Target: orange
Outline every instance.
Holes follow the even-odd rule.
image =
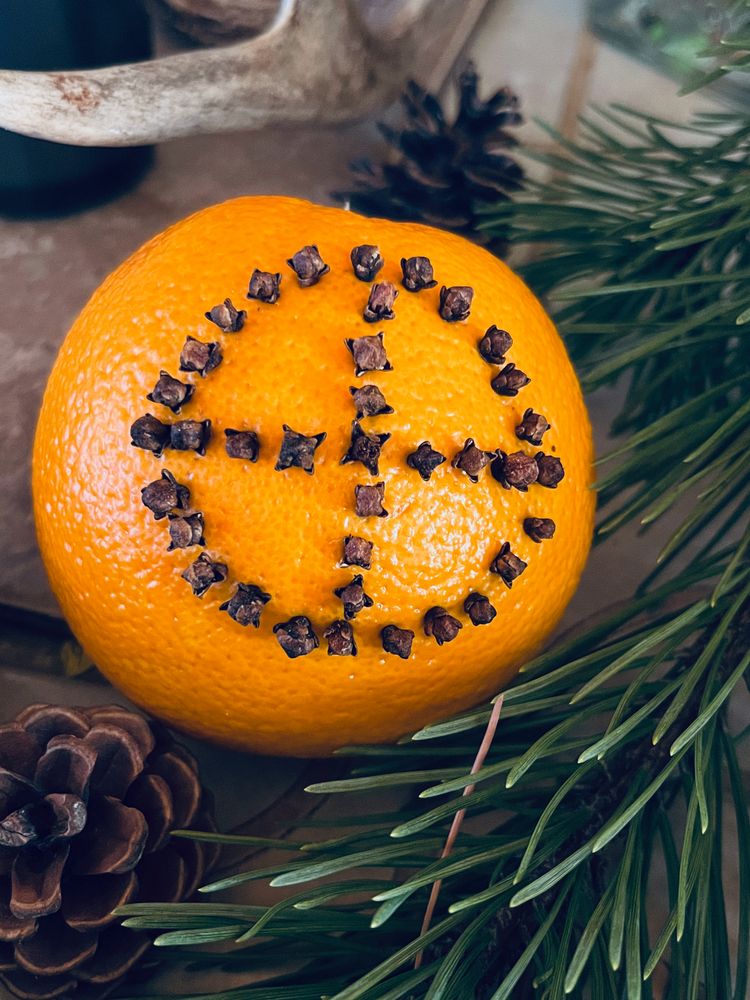
[[[347,744],[390,741],[479,701],[499,690],[552,631],[576,587],[591,541],[593,508],[591,431],[579,386],[559,335],[535,297],[502,262],[462,238],[423,226],[392,223],[286,198],[248,196],[203,210],[152,239],[117,269],[94,294],[65,340],[46,389],[35,442],[33,486],[39,539],[52,587],[77,638],[105,675],[133,701],[181,730],[238,748],[276,754],[321,755]],[[477,483],[450,462],[470,437],[484,451],[559,457],[566,476],[556,487],[505,488],[491,473],[504,462],[480,470]],[[190,490],[190,509],[204,513],[206,546],[168,549],[170,518],[157,519],[142,503],[142,491],[164,468]],[[187,419],[212,421],[206,455],[167,448],[161,458],[129,443],[132,422],[147,412],[166,423]],[[359,462],[340,463],[351,444],[355,404],[349,387],[378,385],[393,411],[361,418],[362,431],[391,436],[382,446],[377,476]],[[385,264],[374,281],[392,283],[399,291],[391,319],[369,324],[362,318],[371,284],[356,278],[349,255],[353,246],[377,244]],[[532,380],[514,395],[498,395],[489,384],[504,366],[486,362],[476,346],[492,324],[512,335],[507,359]],[[326,628],[345,617],[339,590],[359,574],[371,603],[350,620],[358,655],[327,655]],[[298,467],[276,470],[285,424],[304,435],[327,434],[315,451],[313,475]],[[242,626],[221,608],[241,583],[256,585],[271,598],[260,610],[260,627]],[[185,336],[219,344],[224,360],[204,377],[177,370]],[[357,376],[346,340],[381,333],[390,368]],[[295,616],[307,616],[320,646],[293,659],[287,656],[273,627]],[[179,416],[148,398],[162,369],[195,388]],[[198,599],[182,574],[201,552],[227,567],[226,575]],[[313,243],[330,269],[316,284],[302,288],[286,259]],[[474,292],[468,319],[450,323],[439,315],[440,287],[471,286]],[[412,293],[403,287],[400,259],[426,255],[438,285]],[[248,315],[241,331],[224,333],[203,315],[228,297]],[[245,298],[253,269],[283,274],[277,303]],[[384,483],[384,517],[360,517],[355,510],[355,486]],[[343,538],[357,536],[373,543],[370,569],[341,566]],[[226,429],[257,432],[258,461],[228,456]],[[424,440],[447,459],[424,481],[406,460]],[[385,651],[380,630],[391,624],[415,634],[408,659]],[[527,566],[510,585],[490,567],[504,544]],[[528,408],[551,424],[538,447],[515,434]],[[491,623],[474,625],[463,604],[472,592],[485,596],[497,612]],[[436,626],[458,634],[441,645],[424,631],[425,614],[437,605],[451,615]],[[554,520],[555,537],[534,542],[523,526],[530,516]]]

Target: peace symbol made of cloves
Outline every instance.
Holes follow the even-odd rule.
[[[444,462],[475,484],[486,467],[500,487],[526,492],[532,487],[556,488],[565,476],[561,460],[552,454],[485,450],[468,437],[461,449],[448,459],[424,440],[407,455],[406,464],[426,483]],[[191,507],[190,490],[165,467],[158,478],[141,489],[142,502],[157,521],[166,520],[170,542],[167,550],[203,548],[180,574],[197,597],[203,597],[211,587],[229,579],[229,566],[206,550],[204,512]],[[394,413],[379,386],[364,384],[349,387],[354,409],[350,443],[340,462],[359,463],[372,478],[378,475],[380,454],[392,435],[367,429],[366,418]],[[212,439],[211,420],[182,419],[166,423],[149,411],[132,422],[131,444],[158,457],[170,449],[204,455]],[[378,246],[364,243],[351,249],[353,278],[371,284],[361,315],[366,324],[396,319],[398,290],[390,281],[374,281],[385,261]],[[353,620],[375,603],[365,592],[365,576],[360,572],[332,592],[341,600],[343,617],[330,622],[322,632],[329,656],[357,656]],[[498,369],[489,382],[497,395],[515,397],[532,379],[507,358],[514,342],[510,333],[492,324],[476,344],[482,361]],[[286,424],[274,470],[285,474],[297,469],[313,476],[316,452],[326,439],[326,430],[296,429]],[[232,595],[218,607],[240,626],[257,628],[272,597],[255,582],[235,582]],[[278,643],[290,659],[308,655],[321,646],[311,618],[300,613],[272,626]],[[346,339],[357,377],[391,370],[383,331]],[[177,371],[205,378],[223,362],[221,343],[188,336],[177,359]],[[193,400],[198,387],[162,369],[146,399],[176,415]],[[302,247],[286,261],[302,289],[316,285],[331,270],[314,244]],[[440,287],[437,310],[446,323],[460,323],[468,318],[475,293],[471,285]],[[423,615],[423,632],[440,646],[457,638],[464,623],[444,606],[434,604]],[[384,481],[356,483],[352,500],[354,512],[363,519],[388,517]],[[225,428],[224,445],[228,458],[255,464],[263,444],[257,432],[252,429]],[[430,258],[415,256],[400,259],[403,289],[417,294],[437,286]],[[248,282],[247,298],[272,306],[281,296],[282,273],[254,268]],[[248,316],[228,298],[206,310],[204,316],[224,335],[241,333]],[[528,565],[505,541],[491,560],[489,568],[510,589]],[[345,536],[339,566],[371,570],[375,543],[360,535]],[[380,637],[384,653],[404,659],[411,657],[414,632],[394,623],[382,627]],[[545,416],[527,407],[514,431],[518,440],[539,448],[550,425]],[[473,626],[491,625],[498,613],[488,596],[474,590],[465,598],[461,610]],[[554,537],[556,526],[552,518],[530,515],[523,519],[523,532],[537,545]]]

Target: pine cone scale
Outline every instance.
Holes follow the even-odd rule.
[[[141,774],[133,784],[124,800],[125,804],[138,810],[144,815],[148,826],[148,836],[145,849],[146,853],[159,850],[166,842],[172,830],[176,828],[172,796],[169,786],[163,777],[157,774]]]
[[[119,875],[83,876],[70,880],[66,885],[66,891],[63,896],[61,912],[66,923],[75,930],[99,930],[112,923],[112,910],[133,900],[137,893],[139,881],[134,871]]]
[[[11,912],[19,918],[42,918],[54,913],[59,909],[61,901],[61,881],[62,873],[70,852],[70,845],[65,842],[43,851],[38,851],[33,847],[19,853],[14,863],[12,871],[12,886],[10,906]]]
[[[36,931],[37,923],[36,919],[18,917],[13,914],[10,908],[11,889],[9,879],[4,878],[0,880],[0,942],[16,942],[30,936]]]
[[[5,762],[5,767],[10,772],[28,779],[33,778],[35,763],[35,758],[38,753],[38,745],[35,739],[27,733],[17,724],[0,725],[0,761]],[[2,802],[2,790],[0,786],[0,805]]]
[[[76,874],[89,875],[122,874],[134,869],[144,853],[148,830],[144,815],[110,796],[102,796],[90,801],[90,820],[84,833],[75,844],[73,867]]]
[[[71,735],[61,735],[55,737],[50,741],[44,754],[39,758],[34,777],[34,784],[42,793],[57,792],[67,792],[83,798],[87,795],[91,777],[96,761],[95,752],[84,744],[79,737]]]
[[[84,982],[99,985],[107,985],[117,981],[128,972],[151,945],[151,941],[148,935],[131,931],[118,925],[113,925],[99,937],[99,946],[93,956],[76,969],[76,975]]]
[[[81,738],[85,736],[89,728],[85,715],[73,709],[60,706],[52,706],[37,704],[29,707],[17,716],[16,720],[28,734],[36,739],[40,746],[46,746],[55,736],[70,735]]]
[[[15,950],[16,961],[27,971],[36,975],[60,975],[70,971],[95,954],[99,937],[93,932],[78,932],[68,927],[63,920],[55,916],[41,923],[35,935],[19,943]]]
[[[130,786],[142,771],[145,755],[142,749],[131,735],[118,728],[104,724],[96,724],[86,736],[83,743],[95,753],[95,764],[92,776],[92,785],[100,794],[121,798],[125,795]]]

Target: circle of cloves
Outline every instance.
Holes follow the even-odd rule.
[[[170,435],[169,425],[162,422],[152,414],[148,413],[135,420],[130,429],[131,445],[138,448],[152,452],[157,457],[161,455],[169,443]]]
[[[241,430],[226,428],[224,432],[225,436],[225,448],[227,455],[231,458],[241,459],[255,463],[259,456],[260,444],[258,434],[250,430]]]
[[[527,569],[527,564],[515,554],[512,551],[509,543],[505,542],[496,556],[492,561],[490,565],[490,571],[500,576],[508,588],[512,588],[513,582]]]
[[[370,384],[359,387],[348,387],[352,395],[357,417],[359,418],[384,414],[392,414],[395,410],[388,405],[382,392],[377,386]]]
[[[226,601],[220,605],[219,610],[227,612],[230,618],[245,628],[251,624],[255,629],[259,627],[261,615],[265,605],[271,600],[271,595],[265,592],[259,587],[253,584],[238,583],[235,593]]]
[[[551,426],[543,415],[537,413],[531,408],[527,408],[524,413],[521,422],[516,426],[515,431],[516,437],[521,440],[524,440],[536,446],[541,445],[544,434],[549,430]]]
[[[246,310],[237,310],[233,304],[230,298],[226,298],[223,302],[213,307],[204,314],[206,318],[220,329],[224,333],[233,333],[241,331],[244,325],[247,315]]]
[[[355,485],[355,511],[359,517],[388,517],[388,512],[383,505],[385,490],[385,482],[380,482],[374,485],[360,484]]]
[[[354,273],[357,278],[364,282],[371,282],[384,265],[384,260],[378,246],[365,244],[353,247],[350,257]]]
[[[534,542],[541,543],[542,541],[551,539],[555,535],[556,526],[555,522],[551,518],[537,517],[526,517],[523,522],[523,527],[525,532]]]
[[[249,281],[247,298],[260,301],[269,304],[273,304],[279,300],[280,292],[281,274],[263,271],[256,268],[253,272]]]
[[[334,594],[342,601],[345,620],[352,620],[363,610],[373,605],[373,600],[365,593],[363,585],[363,578],[362,574],[356,574],[349,583],[334,590]]]
[[[516,367],[513,363],[508,363],[490,382],[493,391],[499,395],[504,396],[513,397],[517,395],[520,390],[530,383],[531,379],[521,370]]]
[[[392,624],[383,627],[380,634],[382,646],[385,652],[394,655],[398,656],[403,659],[408,659],[411,654],[414,632],[409,629],[404,629]]]
[[[176,421],[169,426],[170,434],[169,447],[175,450],[184,451],[194,451],[200,455],[204,455],[211,436],[211,422],[208,418],[204,420],[188,420]]]
[[[496,453],[484,451],[476,446],[473,438],[467,438],[463,447],[454,457],[451,463],[454,467],[464,472],[473,483],[478,482],[479,474],[495,457]]]
[[[358,377],[369,371],[391,371],[392,367],[387,356],[383,341],[384,335],[382,331],[375,335],[368,335],[356,338],[349,338],[345,340],[345,344],[351,353],[355,363],[355,373]]]
[[[361,537],[349,535],[345,537],[343,545],[343,553],[341,563],[342,566],[356,566],[369,570],[371,566],[373,543]]]
[[[478,343],[478,350],[481,356],[487,363],[499,365],[505,363],[505,356],[512,346],[513,342],[511,335],[506,331],[492,324]]]
[[[351,437],[349,448],[341,460],[341,464],[346,464],[358,462],[362,464],[371,475],[379,475],[379,460],[382,447],[392,436],[388,433],[378,434],[364,431],[358,421],[354,420],[352,424]]]
[[[211,586],[226,579],[228,571],[226,564],[214,561],[205,551],[181,574],[191,587],[195,596],[202,597]]]
[[[306,655],[319,647],[319,641],[309,617],[302,615],[296,615],[286,621],[275,624],[273,630],[279,644],[286,655],[291,659]]]
[[[197,545],[205,546],[204,533],[204,517],[202,512],[196,511],[191,513],[179,514],[170,513],[169,518],[169,526],[170,543],[167,550],[183,549]]]
[[[372,285],[367,303],[363,312],[363,318],[370,323],[395,319],[395,314],[393,307],[399,292],[391,282],[383,281]]]
[[[491,475],[506,489],[514,488],[522,492],[526,492],[529,486],[536,482],[538,477],[538,467],[534,458],[520,451],[510,454],[499,452],[491,465]]]
[[[444,607],[434,606],[425,613],[423,621],[423,631],[429,637],[433,637],[439,646],[452,641],[463,627],[460,621],[448,613]]]
[[[283,428],[284,433],[278,459],[275,466],[275,471],[281,471],[294,467],[302,468],[309,475],[314,474],[314,460],[315,452],[327,435],[323,432],[309,436],[295,431],[284,423]]]
[[[428,441],[422,441],[416,450],[408,455],[406,460],[408,466],[416,470],[424,481],[428,481],[435,469],[446,461],[446,457],[436,450],[432,448]]]
[[[537,482],[544,487],[554,489],[564,479],[564,469],[561,460],[557,457],[540,452],[534,457],[538,468],[538,475]]]
[[[357,656],[357,648],[352,627],[348,621],[335,620],[324,630],[323,637],[327,641],[328,655],[345,656]]]
[[[220,364],[223,359],[221,348],[219,342],[203,342],[191,336],[188,336],[180,354],[179,370],[187,372],[197,372],[201,377],[205,377]]]
[[[469,286],[442,286],[439,295],[439,314],[446,322],[458,322],[466,320],[470,313],[470,309],[474,293],[473,288]]]
[[[177,414],[181,411],[181,407],[187,403],[193,396],[195,388],[192,384],[184,383],[173,377],[167,372],[162,370],[153,390],[145,397],[150,401],[165,406]]]
[[[411,292],[417,292],[435,287],[437,283],[434,279],[433,267],[429,258],[422,256],[415,256],[408,258],[401,258],[402,280],[402,286]]]
[[[497,615],[497,611],[486,596],[477,592],[473,592],[464,600],[464,609],[474,626],[485,625],[491,623]]]
[[[316,245],[308,245],[303,247],[292,256],[287,262],[297,276],[298,282],[301,287],[309,287],[318,283],[322,277],[330,271],[330,267],[323,261]]]
[[[189,488],[179,483],[169,470],[163,469],[159,479],[150,483],[141,490],[142,503],[153,513],[155,520],[160,520],[175,511],[184,511],[189,508],[190,494]]]

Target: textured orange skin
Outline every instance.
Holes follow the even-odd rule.
[[[535,297],[501,261],[460,237],[422,226],[390,223],[289,198],[241,198],[202,211],[155,237],[118,268],[97,290],[68,335],[49,379],[36,434],[33,483],[38,536],[51,583],[76,637],[107,677],[134,701],[179,729],[234,747],[275,754],[315,756],[352,743],[385,742],[478,702],[502,688],[555,627],[577,584],[590,545],[594,507],[591,432],[579,386],[559,335]],[[450,459],[470,436],[484,449],[538,451],[515,437],[514,428],[529,405],[552,423],[542,448],[561,457],[567,475],[557,489],[503,490],[486,469],[476,485],[446,461],[425,484],[404,459],[424,438]],[[165,467],[191,488],[193,506],[205,512],[207,552],[229,564],[229,579],[198,600],[180,575],[201,549],[167,551],[168,531],[141,503],[140,490]],[[353,513],[354,485],[375,480],[358,464],[341,465],[354,415],[349,385],[378,384],[396,413],[364,419],[367,429],[392,432],[379,463],[390,517],[363,520]],[[351,532],[374,540],[373,565],[363,576],[375,604],[354,621],[358,657],[327,657],[322,631],[343,610],[333,591],[359,570],[339,567],[343,537]],[[163,420],[210,417],[214,434],[206,456],[169,451],[160,459],[129,444],[129,426],[147,410]],[[369,286],[353,277],[350,249],[360,243],[378,243],[387,262],[378,276],[400,287],[395,320],[372,326],[361,319]],[[498,397],[489,386],[496,369],[479,358],[476,342],[491,323],[508,330],[515,340],[508,357],[533,379],[515,398]],[[274,472],[284,422],[307,434],[327,431],[311,478],[299,469]],[[217,609],[239,580],[256,583],[272,595],[259,629],[243,628]],[[288,660],[272,634],[272,625],[297,613],[311,617],[322,647],[306,657]],[[344,340],[383,329],[392,370],[357,378]],[[224,362],[204,379],[176,371],[185,335],[222,342]],[[162,368],[198,386],[179,418],[145,399]],[[315,287],[301,288],[284,261],[307,243],[316,243],[331,270]],[[440,284],[471,284],[476,291],[469,321],[449,325],[436,312]],[[441,647],[422,633],[422,615],[433,604],[446,606],[465,624],[457,639]],[[417,294],[401,289],[399,259],[416,254],[430,256],[439,285]],[[262,441],[257,465],[228,458],[223,445],[225,427],[256,429]],[[274,305],[245,300],[248,278],[255,267],[283,273],[280,300]],[[203,318],[204,311],[228,296],[249,314],[243,331],[225,335]],[[510,590],[488,567],[505,540],[529,567]],[[417,633],[409,661],[383,653],[378,632],[391,622]],[[489,626],[473,627],[463,611],[463,600],[473,589],[488,595],[499,613]],[[535,545],[522,531],[528,515],[554,517],[555,539]]]

